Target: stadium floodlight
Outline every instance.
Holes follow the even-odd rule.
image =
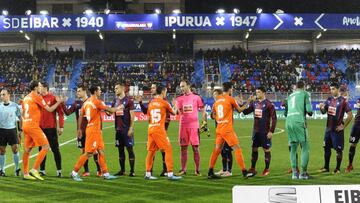
[[[217,15],[218,14],[221,14],[225,13],[225,9],[220,8],[216,10]]]
[[[240,13],[240,10],[238,8],[234,8],[233,11],[233,13],[238,14]]]
[[[180,14],[181,12],[181,10],[179,9],[175,9],[171,12],[174,14]]]
[[[23,30],[18,31],[21,33],[23,33]]]
[[[96,32],[99,33],[101,31],[98,29],[96,29]]]
[[[25,13],[27,15],[31,15],[32,11],[30,10],[26,10]]]
[[[328,30],[325,28],[322,30],[325,32]]]
[[[46,10],[41,10],[39,13],[42,15],[48,15],[50,13]]]
[[[279,9],[277,9],[275,13],[278,14],[284,14],[285,12],[283,10]]]
[[[261,14],[263,11],[263,9],[261,8],[257,8],[256,11],[257,14]]]
[[[320,31],[319,33],[316,37],[316,39],[317,39],[321,38],[322,34]]]
[[[10,13],[6,10],[2,10],[2,15],[4,16],[6,16]]]
[[[153,11],[157,14],[161,14],[161,9],[157,8]]]
[[[104,38],[104,37],[102,33],[99,33],[99,37],[102,41]]]
[[[248,28],[250,29],[247,31],[251,32],[252,30],[252,28]]]
[[[26,40],[30,41],[30,37],[26,34],[23,36],[27,39]]]
[[[93,10],[91,9],[86,9],[84,12],[84,14],[89,15],[93,14]]]
[[[250,34],[249,33],[248,31],[245,36],[245,39],[248,39]]]
[[[108,15],[109,13],[110,15],[110,9],[106,8],[104,11],[104,13]]]

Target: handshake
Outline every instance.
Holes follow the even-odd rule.
[[[210,131],[207,125],[207,122],[205,121],[203,121],[201,126],[200,129],[200,133],[206,133],[207,136],[210,137]]]

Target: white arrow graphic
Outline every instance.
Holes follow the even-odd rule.
[[[315,23],[320,29],[324,30],[325,29],[319,22],[319,20],[326,14],[322,13],[315,21]]]
[[[279,24],[277,24],[274,28],[274,30],[276,30],[283,24],[283,20],[276,14],[272,14],[279,20]]]

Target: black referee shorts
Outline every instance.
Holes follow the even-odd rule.
[[[16,128],[12,129],[0,129],[0,146],[3,146],[19,144],[19,140],[17,134]]]

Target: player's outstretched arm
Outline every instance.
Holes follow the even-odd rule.
[[[236,104],[235,106],[237,111],[239,112],[237,113],[240,113],[244,111],[250,103],[256,100],[256,96],[250,96],[247,101],[243,106],[239,107],[240,106]]]
[[[346,128],[350,123],[353,118],[353,114],[352,111],[348,111],[350,112],[347,112],[347,117],[345,121],[344,122],[344,128]]]
[[[65,97],[56,97],[56,101],[57,101],[55,104],[50,107],[47,105],[44,107],[48,112],[52,112],[56,110],[59,105],[67,100],[67,98]]]
[[[77,134],[78,138],[81,138],[82,136],[82,132],[81,128],[82,122],[83,119],[82,119],[84,115],[84,108],[81,108],[80,112],[79,112],[78,127],[79,125],[78,129],[78,133]]]
[[[325,103],[320,103],[319,105],[320,111],[323,115],[324,114],[327,112],[328,107],[327,102]]]
[[[308,92],[305,97],[305,103],[306,113],[310,116],[314,115],[313,114],[313,113],[311,102],[310,95]]]

